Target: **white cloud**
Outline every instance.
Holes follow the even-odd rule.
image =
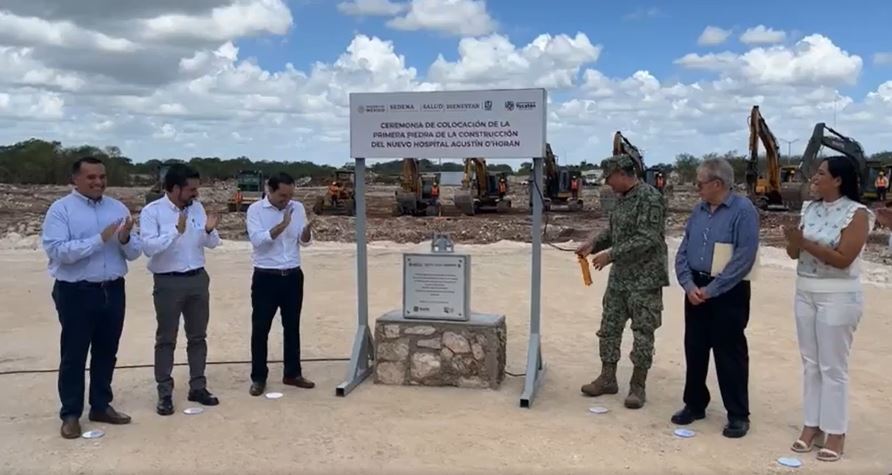
[[[499,87],[546,87],[549,91],[548,137],[563,160],[599,159],[608,154],[613,132],[620,130],[645,151],[647,163],[672,162],[676,153],[746,151],[746,119],[752,105],[759,104],[776,135],[805,143],[815,122],[833,123],[835,109],[839,131],[860,140],[870,154],[892,144],[892,80],[863,97],[848,97],[836,89],[858,82],[863,59],[841,49],[825,36],[809,35],[795,44],[750,48],[746,51],[683,55],[675,62],[699,79],[681,82],[655,72],[660,65],[639,64],[633,74],[613,77],[595,68],[604,57],[600,38],[579,34],[534,34],[528,42],[515,42],[506,33],[463,36],[454,51],[438,51],[409,63],[400,45],[373,35],[356,34],[337,55],[318,57],[307,66],[260,64],[239,50],[243,37],[289,30],[292,16],[284,10],[275,21],[267,14],[285,3],[271,0],[161,0],[135,3],[123,2],[102,16],[103,0],[81,0],[77,9],[65,0],[5,0],[15,18],[38,18],[47,25],[68,25],[90,41],[54,43],[46,31],[7,30],[0,33],[0,145],[36,136],[71,143],[115,144],[133,158],[247,155],[267,159],[308,159],[340,166],[348,158],[349,94],[355,91],[413,91]],[[139,47],[138,55],[105,49],[86,32],[128,41]],[[149,39],[146,21],[159,18],[189,19],[175,28],[153,30],[157,35]],[[220,11],[256,12],[254,17],[223,26]],[[183,36],[183,28],[207,28]],[[608,42],[605,54],[617,55]]]
[[[162,15],[142,21],[143,36],[148,39],[198,39],[216,41],[223,41],[261,33],[282,34],[286,33],[292,24],[293,20],[290,10],[282,0],[238,0],[233,4],[215,8],[207,14],[184,15],[180,14]]]
[[[892,65],[892,52],[879,52],[874,54],[873,59],[875,65],[881,65],[883,66],[888,65]]]
[[[408,11],[405,16],[395,18],[387,22],[390,27],[401,30],[432,30],[451,35],[466,36],[478,36],[492,33],[496,28],[496,23],[487,12],[485,0],[412,0]]]
[[[740,37],[741,42],[748,45],[767,44],[782,43],[786,38],[786,34],[784,31],[780,31],[765,27],[764,25],[759,25],[755,27],[747,29]]]
[[[839,85],[856,83],[863,65],[862,59],[839,48],[830,39],[820,35],[809,35],[798,42],[792,47],[776,46],[769,48],[756,48],[739,55],[728,52],[702,55],[690,53],[674,62],[688,68],[721,72],[726,76],[753,84],[810,84],[815,85],[826,84]]]
[[[529,44],[518,50],[506,37],[497,34],[482,38],[463,38],[459,44],[459,60],[455,62],[446,61],[440,54],[428,71],[428,79],[446,88],[523,87],[567,88],[575,85],[581,66],[598,60],[602,47],[592,44],[584,33],[577,33],[575,37],[564,35],[540,35]]]
[[[85,48],[113,52],[131,52],[138,49],[136,44],[129,40],[122,38],[114,38],[99,32],[87,30],[67,21],[53,22],[34,17],[22,17],[0,10],[0,44],[26,45],[30,46],[41,45],[70,49],[75,48]]]
[[[702,46],[715,46],[724,43],[732,33],[732,31],[713,26],[707,26],[703,31],[699,37],[697,43]]]
[[[393,16],[402,12],[407,8],[407,4],[394,2],[390,0],[355,0],[351,1],[345,1],[338,4],[337,9],[346,15],[363,16]]]

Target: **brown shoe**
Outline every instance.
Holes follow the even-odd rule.
[[[288,385],[296,386],[301,388],[310,389],[315,387],[315,383],[312,382],[301,376],[299,377],[287,377],[283,378],[283,384]]]
[[[95,411],[91,410],[89,416],[89,420],[96,422],[102,422],[117,425],[129,424],[131,421],[131,417],[123,413],[118,412],[109,405],[104,411]]]
[[[618,385],[616,379],[616,363],[604,363],[602,366],[602,372],[594,381],[581,387],[581,392],[590,397],[595,397],[606,394],[618,394]]]
[[[63,421],[60,431],[63,438],[70,439],[75,439],[81,437],[82,433],[81,427],[79,423],[79,419],[74,417],[66,417]]]

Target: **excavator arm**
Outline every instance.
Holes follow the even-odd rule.
[[[613,144],[613,155],[627,155],[631,157],[635,163],[639,176],[644,176],[644,167],[643,158],[638,148],[636,147],[624,137],[619,130],[615,134]]]
[[[766,156],[768,176],[768,187],[767,194],[776,196],[780,202],[781,187],[780,172],[780,156],[779,147],[775,138],[761,114],[758,106],[753,106],[749,120],[750,136],[749,142],[750,154],[750,159],[747,165],[747,180],[748,190],[753,197],[756,193],[756,187],[759,170],[758,162],[759,142],[761,141],[766,150]]]
[[[550,144],[546,142],[546,154],[544,162],[545,166],[544,168],[544,172],[545,177],[554,177],[558,172],[556,158],[552,151]]]
[[[805,180],[809,179],[815,174],[820,163],[818,156],[821,147],[825,146],[853,159],[858,165],[863,184],[867,173],[867,161],[862,147],[859,142],[843,135],[822,123],[817,123],[802,158],[800,177]],[[829,132],[829,135],[825,135],[825,131]]]
[[[401,182],[402,189],[407,192],[419,194],[420,190],[419,181],[420,176],[417,158],[403,158]]]
[[[472,183],[471,174],[475,174],[476,189],[472,191],[478,196],[486,195],[487,185],[487,171],[485,161],[483,158],[470,157],[465,159],[465,168],[463,181],[466,185],[468,189],[472,189]]]

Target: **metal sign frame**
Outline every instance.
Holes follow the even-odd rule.
[[[365,157],[352,157],[355,161],[355,180],[354,184],[355,204],[356,258],[357,324],[351,356],[345,380],[336,387],[336,396],[345,397],[372,373],[374,361],[374,343],[368,320],[368,278],[366,230],[367,226],[365,189],[366,168]],[[541,260],[543,196],[540,192],[534,193],[531,232],[531,246],[530,328],[527,355],[527,366],[523,390],[519,402],[521,408],[530,408],[541,385],[546,369],[542,355],[541,332]],[[543,189],[543,167],[544,157],[532,157],[533,164],[534,185],[538,191]],[[546,136],[543,129],[542,151],[544,156]],[[547,107],[547,99],[543,107]],[[529,157],[517,157],[523,159]]]

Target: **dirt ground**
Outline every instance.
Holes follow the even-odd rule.
[[[367,190],[367,240],[372,241],[391,241],[399,243],[416,243],[429,240],[434,232],[449,232],[455,242],[470,244],[494,243],[504,240],[530,242],[531,217],[528,207],[527,187],[515,186],[509,195],[513,202],[513,208],[505,214],[488,213],[464,217],[452,203],[454,188],[444,187],[442,195],[442,217],[392,217],[391,213],[396,187],[373,184]],[[21,186],[0,184],[0,248],[36,247],[34,236],[39,234],[43,216],[52,201],[69,192],[69,186]],[[577,212],[554,210],[545,214],[544,241],[558,245],[569,240],[581,240],[606,226],[607,222],[600,208],[601,187],[588,187],[583,190],[584,210]],[[200,188],[200,198],[209,211],[221,213],[220,232],[224,239],[246,240],[244,212],[228,213],[226,203],[235,191],[232,182],[222,182]],[[669,213],[667,219],[667,236],[680,236],[692,208],[699,200],[693,187],[677,185],[669,201]],[[354,217],[324,214],[317,219],[316,236],[321,241],[355,242]],[[763,245],[782,246],[784,242],[779,226],[797,222],[798,214],[790,212],[761,212],[761,237]],[[110,187],[106,193],[121,200],[136,214],[144,206],[145,187]],[[887,248],[887,234],[880,229],[871,234],[865,255],[868,260],[881,263],[891,263]],[[310,214],[315,198],[325,192],[322,187],[298,187],[295,198],[305,204]]]
[[[745,439],[731,440],[720,436],[725,415],[713,372],[709,384],[714,398],[706,420],[694,423],[695,438],[674,438],[669,417],[680,406],[684,375],[682,295],[675,281],[664,293],[665,309],[648,386],[648,404],[635,412],[621,406],[630,373],[631,332],[626,330],[620,368],[621,394],[593,400],[580,395],[579,387],[593,378],[598,370],[596,336],[607,273],[594,272],[594,284],[586,289],[572,254],[545,247],[543,259],[542,339],[547,372],[532,409],[519,408],[523,377],[507,377],[500,390],[381,386],[367,380],[345,398],[334,397],[335,387],[346,378],[347,362],[304,362],[305,375],[318,383],[314,390],[285,389],[277,382],[282,365],[272,364],[269,390],[285,392],[281,400],[250,397],[248,364],[209,365],[209,388],[219,396],[222,404],[194,417],[186,415],[187,368],[176,368],[175,416],[163,417],[154,414],[155,392],[151,367],[116,371],[114,406],[134,417],[130,426],[110,426],[82,420],[84,430],[102,428],[107,434],[99,440],[63,440],[58,434],[56,373],[0,375],[0,473],[525,473],[754,473],[786,473],[775,459],[795,455],[787,448],[798,433],[800,418],[800,364],[792,315],[794,267],[778,250],[766,249],[754,292],[749,330],[752,430]],[[892,473],[892,440],[889,436],[892,337],[886,265],[868,264],[865,279],[880,282],[865,286],[866,312],[856,335],[851,363],[850,430],[844,460],[834,464],[817,462],[813,453],[799,456],[805,473]],[[45,256],[38,250],[0,250],[4,271],[0,276],[0,372],[58,367],[58,324],[49,296],[51,283],[45,272]],[[302,324],[303,358],[348,358],[355,328],[355,252],[350,244],[318,243],[303,254],[307,285]],[[478,311],[505,313],[508,327],[508,372],[524,374],[529,323],[529,248],[527,244],[504,242],[486,245],[458,245],[457,251],[472,254],[473,307]],[[228,241],[208,255],[212,297],[208,358],[213,362],[250,359],[250,249],[246,242]],[[119,354],[118,365],[152,364],[154,325],[149,276],[143,258],[133,265],[128,280],[128,314]],[[370,319],[400,305],[400,252],[423,250],[427,244],[372,243],[369,249]],[[273,325],[270,359],[281,359],[281,326]],[[185,342],[181,333],[176,362],[185,362]],[[587,410],[595,404],[609,408],[608,414],[594,415]],[[678,239],[669,239],[673,256]]]

